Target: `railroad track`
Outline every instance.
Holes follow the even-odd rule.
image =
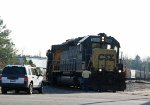
[[[146,89],[150,89],[150,81],[138,80],[127,80],[126,83],[126,87],[127,87],[125,91],[129,91],[130,92],[131,91],[142,90]],[[67,92],[68,91],[75,92],[79,91],[77,92],[82,92],[82,89],[79,87],[68,86],[64,85],[54,86],[46,84],[46,85],[51,87],[51,89],[55,91],[62,90],[65,92],[66,91]],[[49,91],[51,91],[50,89]]]
[[[150,80],[141,80],[129,79],[131,80],[126,80],[127,85],[129,83],[141,83],[150,84]]]

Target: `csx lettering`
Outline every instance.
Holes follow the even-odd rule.
[[[109,54],[99,54],[99,60],[106,60],[113,61],[113,56],[115,55]]]

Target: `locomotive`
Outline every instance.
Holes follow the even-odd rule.
[[[73,39],[69,39],[65,41],[65,42],[61,44],[53,45],[50,47],[52,48],[47,51],[47,64],[46,75],[48,82],[54,85],[58,85],[62,83],[79,87],[82,85],[82,74],[83,70],[87,69],[91,71],[91,75],[89,81],[89,88],[95,90],[104,91],[111,90],[115,92],[116,91],[122,91],[126,89],[125,78],[125,72],[123,68],[123,64],[121,59],[120,58],[119,54],[120,54],[119,48],[120,50],[120,44],[114,37],[108,36],[104,33],[100,33],[97,35],[90,35]]]

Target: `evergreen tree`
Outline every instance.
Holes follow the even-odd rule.
[[[14,44],[9,37],[11,31],[8,29],[6,29],[6,25],[4,25],[3,21],[0,16],[0,68],[4,67],[6,64],[15,63],[16,63],[16,58],[15,60],[16,54],[16,49],[14,48]]]

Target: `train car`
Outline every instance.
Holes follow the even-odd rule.
[[[84,37],[80,37],[73,39],[66,40],[64,43],[56,45],[52,45],[50,50],[47,51],[47,59],[48,57],[47,64],[47,80],[52,84],[56,85],[62,83],[71,85],[76,86],[81,86],[82,84],[82,78],[81,73],[82,75],[83,70],[87,69],[91,71],[91,74],[89,82],[89,86],[91,89],[98,90],[102,91],[107,90],[117,91],[122,90],[122,91],[126,89],[125,78],[125,72],[123,69],[123,64],[122,64],[120,59],[119,58],[119,54],[120,44],[114,37],[108,36],[104,33],[101,33],[97,35],[89,35]]]
[[[129,80],[135,80],[138,74],[137,75],[137,70],[131,69],[127,69],[126,72],[126,78]]]
[[[136,71],[136,80],[150,80],[150,72],[149,71],[137,70]]]
[[[139,70],[128,69],[127,71],[126,69],[126,79],[129,80],[148,80],[149,82],[150,78],[150,72],[149,71]]]

